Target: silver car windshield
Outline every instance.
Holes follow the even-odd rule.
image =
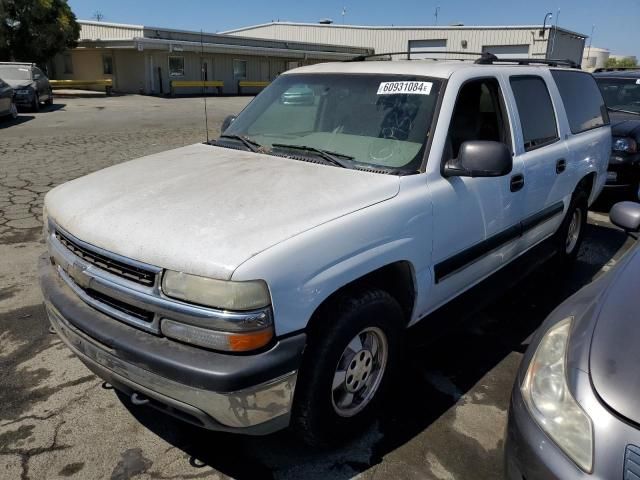
[[[224,133],[227,138],[234,136],[255,142],[266,154],[272,149],[286,149],[287,144],[297,148],[298,154],[304,146],[311,153],[328,152],[343,159],[342,165],[353,168],[380,168],[389,173],[413,173],[419,169],[430,130],[442,80],[432,78],[400,75],[342,74],[290,74],[281,76],[268,88],[252,101]]]
[[[31,72],[29,68],[21,66],[13,65],[0,65],[0,77],[6,80],[31,80]]]

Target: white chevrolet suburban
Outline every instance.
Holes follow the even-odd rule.
[[[603,99],[591,75],[574,69],[542,64],[512,65],[482,57],[481,62],[359,61],[308,66],[284,73],[248,105],[217,140],[148,156],[99,171],[55,188],[45,198],[45,234],[49,252],[40,260],[41,285],[50,322],[67,345],[92,371],[138,404],[146,404],[205,428],[262,435],[291,425],[309,443],[320,444],[347,437],[371,420],[397,360],[404,331],[541,242],[550,241],[564,262],[577,256],[589,206],[604,185],[612,138]]]

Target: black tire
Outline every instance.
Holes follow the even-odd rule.
[[[324,308],[309,330],[309,341],[299,375],[293,407],[291,425],[293,430],[308,446],[325,447],[345,442],[368,426],[374,418],[399,358],[401,340],[405,325],[402,310],[397,301],[385,291],[373,288],[353,292],[347,295],[341,295]],[[372,392],[368,402],[361,401],[360,410],[350,416],[338,414],[340,400],[336,401],[336,395],[347,394],[347,376],[339,390],[332,387],[337,369],[348,371],[353,367],[356,354],[349,358],[342,355],[350,355],[347,345],[360,333],[367,340],[369,335],[377,335],[381,332],[386,338],[387,355],[384,368],[380,368],[379,382],[372,370],[368,384],[362,380],[361,389],[353,396],[355,405],[359,397],[366,397],[368,392]],[[346,361],[345,368],[338,368],[339,361]],[[379,343],[376,352],[383,349],[384,343]],[[363,379],[366,373],[353,373]],[[351,388],[359,383],[352,378]]]
[[[52,90],[50,90],[49,95],[46,101],[45,102],[46,105],[49,106],[53,105],[53,101],[54,101],[53,97],[53,93]]]
[[[578,190],[573,195],[568,209],[564,219],[556,234],[555,240],[557,247],[557,256],[561,266],[569,266],[574,262],[576,258],[583,240],[587,221],[588,201],[588,194],[583,190]],[[572,222],[575,218],[578,230],[576,236]]]
[[[39,95],[36,93],[34,96],[34,98],[31,107],[33,112],[38,112],[40,109],[40,102]]]
[[[10,109],[10,118],[13,120],[17,119],[18,115],[18,110],[16,105],[15,102],[12,102]]]

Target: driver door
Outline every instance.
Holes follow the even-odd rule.
[[[505,105],[503,79],[498,77],[472,78],[456,78],[455,73],[448,84],[431,152],[442,151],[441,162],[430,161],[427,167],[427,181],[432,201],[433,215],[432,273],[434,281],[432,291],[429,296],[430,310],[434,309],[494,272],[519,253],[517,241],[526,186],[521,181],[523,173],[523,164],[515,157],[512,172],[502,177],[482,178],[443,176],[443,167],[446,162],[457,157],[461,144],[467,141],[484,140],[503,142],[513,151],[513,141],[509,125],[509,114]]]

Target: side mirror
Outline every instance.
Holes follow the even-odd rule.
[[[222,123],[221,128],[221,133],[224,133],[229,127],[236,119],[238,115],[230,115],[226,117]]]
[[[610,220],[613,224],[623,229],[629,233],[634,232],[638,232],[640,228],[640,204],[629,201],[625,201],[614,204],[609,213]]]
[[[512,171],[513,161],[511,153],[507,146],[501,142],[489,141],[466,141],[460,147],[458,157],[447,162],[444,167],[444,177],[458,176],[475,177],[497,177],[507,175]]]

